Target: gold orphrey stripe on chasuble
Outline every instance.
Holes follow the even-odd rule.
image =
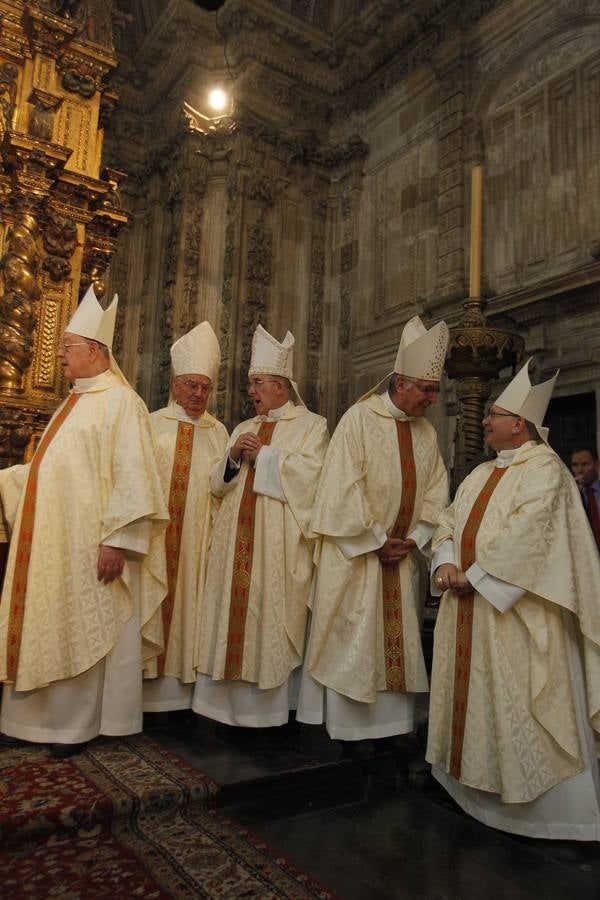
[[[400,562],[392,565],[382,564],[384,644],[386,681],[386,691],[406,692],[406,682],[400,572]],[[402,484],[400,508],[390,537],[404,539],[413,517],[416,493],[416,471],[410,422],[396,420],[396,424],[401,468]]]
[[[39,469],[46,451],[62,425],[82,395],[73,393],[52,421],[40,441],[31,461],[25,492],[18,539],[8,624],[7,657],[7,680],[14,683],[17,676],[28,579],[28,572],[32,546]]]
[[[233,681],[242,679],[242,672],[245,631],[253,560],[256,496],[253,489],[255,474],[254,466],[248,468],[238,515],[232,578],[227,645],[224,679]],[[262,422],[257,435],[265,446],[270,444],[276,422]]]
[[[158,675],[163,676],[175,601],[183,522],[186,505],[194,435],[194,427],[191,423],[179,422],[171,477],[169,497],[169,522],[165,535],[165,545],[167,576],[167,594],[162,605],[163,634],[165,651],[158,659]]]
[[[450,774],[457,779],[460,779],[469,687],[472,646],[472,637],[474,598],[474,590],[466,594],[457,597],[457,608],[453,704],[450,764]],[[488,504],[496,487],[507,468],[495,468],[490,475],[475,501],[471,510],[463,531],[461,541],[461,569],[464,573],[475,561],[476,538]]]

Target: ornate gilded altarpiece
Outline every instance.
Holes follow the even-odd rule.
[[[105,80],[117,65],[113,45],[113,25],[119,14],[110,0],[35,2],[0,0],[0,403],[0,467],[6,467],[29,457],[48,419],[67,389],[55,355],[60,337],[83,291],[93,282],[100,297],[104,292],[102,277],[114,249],[117,235],[129,218],[120,207],[118,189],[122,174],[113,170],[100,171],[104,128],[117,99]]]

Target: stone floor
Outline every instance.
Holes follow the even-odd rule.
[[[179,728],[164,714],[148,724],[148,734],[222,784],[220,807],[309,872],[343,900],[383,900],[417,898],[424,900],[530,900],[534,898],[600,900],[600,844],[534,840],[510,836],[485,827],[466,816],[426,773],[417,741],[408,738],[397,747],[383,745],[375,758],[367,762],[345,757],[341,745],[330,741],[321,727],[301,725],[286,732],[272,728],[263,733],[224,728],[201,718],[193,733]]]

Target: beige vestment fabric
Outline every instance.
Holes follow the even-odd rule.
[[[394,526],[400,505],[402,481],[396,424],[382,397],[373,395],[353,406],[340,421],[329,447],[311,521],[312,531],[323,536],[320,554],[306,667],[315,680],[346,697],[364,704],[375,704],[379,692],[386,692],[381,562],[374,551],[347,558],[338,545],[339,540],[359,538],[379,525],[388,535]],[[419,524],[433,525],[447,501],[447,475],[438,450],[435,429],[423,417],[410,420],[416,472],[416,493],[413,516],[407,534]],[[405,669],[407,692],[427,691],[428,685],[420,639],[420,617],[425,594],[423,566],[413,551],[400,564]]]
[[[600,563],[575,482],[565,466],[548,446],[529,443],[520,448],[492,495],[476,539],[476,563],[488,574],[525,591],[508,612],[500,613],[482,596],[475,591],[470,674],[460,784],[494,794],[505,804],[527,803],[589,767],[589,724],[578,722],[577,709],[584,706],[583,719],[600,729]],[[452,733],[457,603],[456,594],[446,591],[441,601],[435,632],[427,759],[448,772]],[[492,461],[479,466],[462,483],[451,506],[442,515],[434,539],[434,549],[451,537],[458,562],[462,532],[474,502],[496,463]],[[561,836],[555,832],[524,830],[517,824],[512,831],[543,836]],[[585,674],[587,700],[574,669],[581,669],[580,656]],[[483,820],[504,828],[507,824],[481,816]],[[443,783],[457,781],[444,773]],[[578,836],[569,831],[562,836]]]
[[[174,402],[150,415],[165,499],[169,497],[172,471],[179,421],[193,425],[193,445],[181,539],[175,599],[163,675],[191,685],[196,679],[194,660],[198,610],[202,601],[212,520],[218,505],[210,490],[210,471],[224,454],[228,437],[225,427],[207,412],[196,418],[189,418],[180,406]],[[176,688],[171,701],[164,693],[164,678],[144,682],[144,709],[154,711],[181,708],[184,699]],[[156,673],[156,659],[146,667],[145,677],[154,677]],[[191,706],[191,688],[187,705]]]
[[[155,460],[147,410],[139,397],[108,371],[95,378],[81,380],[82,386],[74,389],[83,394],[48,447],[39,471],[32,551],[30,559],[16,691],[28,691],[81,674],[106,657],[116,643],[121,629],[135,612],[139,617],[145,660],[162,650],[162,626],[159,609],[166,592],[164,531],[168,517]],[[13,533],[0,609],[0,680],[7,681],[6,656],[7,630],[23,497],[29,466],[18,466],[0,472],[0,491],[5,512]],[[111,542],[111,536],[142,520],[151,521],[144,555],[137,562],[127,558],[122,576],[105,585],[97,580],[98,545]],[[133,580],[138,586],[136,599],[132,594]]]
[[[237,695],[243,683],[253,692],[280,688],[302,660],[312,568],[313,543],[309,538],[309,522],[315,492],[328,439],[326,421],[305,408],[288,403],[283,409],[273,411],[276,423],[271,439],[268,458],[277,465],[276,477],[263,478],[258,465],[254,488],[256,496],[254,542],[243,655],[241,682],[234,682],[232,688]],[[243,464],[239,473],[228,485],[222,480],[225,458],[213,474],[213,490],[223,498],[215,521],[209,555],[206,584],[199,622],[197,669],[217,683],[224,678],[236,534],[247,465]],[[206,678],[199,677],[194,697],[194,710],[217,718],[219,701],[204,701]],[[235,427],[229,442],[231,447],[241,432],[257,433],[265,417],[257,416]],[[265,710],[265,724],[274,724]],[[265,490],[275,496],[257,490],[263,481]],[[233,721],[225,712],[220,721]],[[282,489],[285,500],[275,498]],[[250,697],[245,703],[245,713],[252,701]],[[263,724],[258,719],[251,724]]]

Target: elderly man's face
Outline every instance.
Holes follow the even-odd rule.
[[[408,416],[415,417],[423,417],[427,409],[436,402],[439,394],[440,386],[438,381],[422,379],[411,379],[401,375],[396,378],[396,386],[391,396],[392,402]]]
[[[267,374],[255,374],[249,377],[247,385],[248,395],[253,404],[258,415],[266,415],[270,410],[278,408],[284,405],[289,398],[288,390],[282,380]]]
[[[200,374],[187,374],[173,378],[173,395],[175,400],[191,418],[196,418],[204,414],[212,389],[212,381],[207,376]]]
[[[91,377],[97,373],[94,367],[97,351],[97,344],[89,341],[83,337],[72,333],[65,332],[63,339],[58,348],[57,355],[65,377],[72,383],[78,378]]]
[[[581,450],[572,454],[571,459],[571,470],[579,487],[586,487],[594,483],[598,477],[598,468],[591,452],[587,450]]]

